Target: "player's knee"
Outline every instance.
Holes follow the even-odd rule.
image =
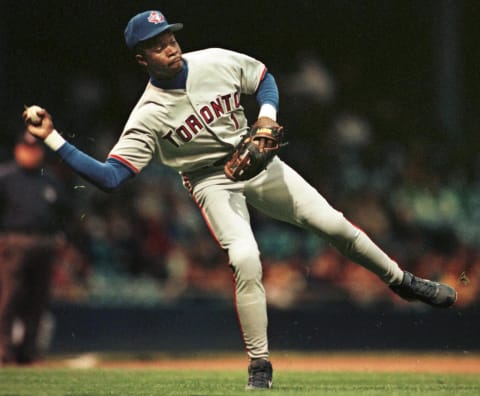
[[[330,243],[334,246],[343,254],[349,254],[349,252],[359,250],[360,249],[359,242],[360,237],[364,234],[360,229],[355,226],[342,216],[337,223],[336,227],[332,227],[332,231],[326,236]]]
[[[230,263],[234,271],[235,276],[237,280],[244,280],[244,281],[256,279],[260,279],[262,275],[262,271],[259,251],[256,243],[247,243],[243,242],[241,243],[236,243],[231,245],[228,250]]]
[[[330,240],[332,239],[337,240],[346,240],[353,239],[356,234],[356,228],[344,217],[343,213],[332,208],[328,210],[315,209],[315,205],[303,211],[300,217],[302,225],[323,237],[325,237]]]

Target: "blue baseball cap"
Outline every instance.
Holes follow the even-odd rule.
[[[174,32],[182,29],[184,24],[180,23],[168,24],[168,23],[165,17],[160,11],[150,10],[138,14],[131,18],[126,27],[124,33],[125,40],[128,47],[131,51],[139,42],[147,40],[167,30]]]

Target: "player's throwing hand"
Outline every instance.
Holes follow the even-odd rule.
[[[22,114],[24,120],[27,127],[28,132],[37,137],[43,140],[54,130],[54,127],[52,119],[49,113],[45,109],[35,105],[26,108]]]

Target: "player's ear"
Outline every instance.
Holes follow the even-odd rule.
[[[147,62],[142,54],[136,54],[135,57],[136,60],[139,65],[143,66],[147,66]]]

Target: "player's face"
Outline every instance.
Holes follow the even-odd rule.
[[[183,61],[181,57],[182,53],[181,49],[174,36],[171,32],[165,32],[149,40],[144,44],[142,53],[136,55],[137,62],[146,68],[150,76],[159,80],[172,78],[182,70],[183,66]]]

